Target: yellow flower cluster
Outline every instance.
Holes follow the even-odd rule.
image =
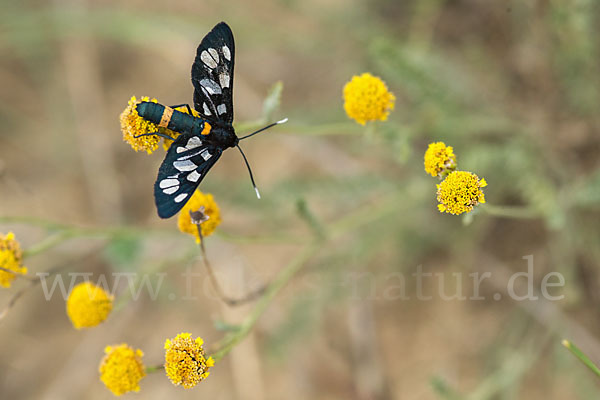
[[[167,376],[174,385],[180,385],[187,389],[191,388],[209,376],[209,368],[214,365],[214,361],[211,356],[206,360],[204,350],[202,346],[204,341],[200,338],[192,339],[190,333],[180,333],[173,339],[167,339],[164,346],[165,350],[165,369]]]
[[[430,143],[424,157],[424,163],[425,171],[432,176],[435,177],[446,175],[456,168],[456,157],[451,146],[447,146],[442,142]]]
[[[25,275],[27,272],[27,268],[22,265],[23,257],[19,242],[15,240],[15,236],[11,231],[6,235],[0,234],[0,267],[13,272],[9,272],[4,270],[0,270],[0,286],[7,288],[11,286],[12,281],[19,275]]]
[[[145,371],[145,367],[142,361],[143,353],[141,350],[135,350],[126,344],[122,344],[117,346],[107,346],[104,351],[106,354],[99,365],[100,379],[113,394],[118,396],[131,391],[138,392],[140,389],[139,382],[146,375]]]
[[[174,385],[190,389],[209,376],[209,370],[215,363],[211,356],[206,359],[202,338],[193,339],[190,333],[181,333],[172,339],[166,339],[164,346],[165,352],[165,362],[164,367],[167,376]],[[99,367],[100,379],[113,394],[117,396],[133,391],[137,393],[140,389],[139,382],[149,373],[158,371],[161,367],[146,367],[142,361],[143,353],[140,349],[135,350],[124,343],[119,345],[105,347],[105,355],[101,361]]]
[[[481,188],[487,186],[485,179],[481,179],[476,175],[472,173],[464,171],[454,171],[448,175],[444,181],[437,185],[437,199],[440,204],[438,206],[439,211],[458,215],[464,212],[468,212],[472,211],[473,207],[480,203],[485,203],[485,198]]]
[[[197,225],[193,223],[190,212],[198,211],[202,209],[202,212],[208,219],[201,223],[201,232],[203,237],[211,235],[215,230],[217,226],[221,223],[220,210],[212,195],[208,193],[204,194],[199,190],[197,190],[180,212],[178,219],[178,227],[181,232],[190,234],[196,237],[196,241],[198,244],[201,240],[198,233]]]
[[[153,135],[138,137],[137,136],[158,131],[158,126],[146,120],[139,115],[137,111],[137,105],[143,102],[152,102],[157,103],[156,99],[149,99],[149,97],[142,97],[139,102],[134,95],[132,96],[127,106],[120,116],[120,123],[124,141],[130,144],[132,148],[136,151],[144,150],[149,154],[156,150],[161,139],[159,136]]]
[[[389,115],[390,111],[394,109],[395,97],[388,89],[385,83],[378,77],[373,76],[369,73],[364,73],[359,76],[355,76],[345,85],[343,90],[344,108],[348,117],[363,125],[368,121],[373,121],[378,120],[385,121]]]
[[[447,146],[442,141],[429,144],[424,156],[424,161],[425,171],[429,174],[435,177],[445,178],[437,187],[438,210],[443,213],[444,212],[456,215],[472,211],[475,206],[481,203],[485,203],[485,196],[481,189],[487,185],[485,180],[470,172],[464,171],[454,171],[457,165],[456,157],[451,146]]]
[[[67,313],[73,325],[76,329],[87,328],[96,326],[105,320],[111,312],[113,305],[113,297],[102,288],[95,285],[89,282],[85,282],[79,284],[73,288],[67,300],[66,305]]]

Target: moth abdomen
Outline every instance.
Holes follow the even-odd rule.
[[[156,103],[152,102],[142,102],[137,105],[137,111],[140,116],[145,119],[155,124],[160,125],[163,115],[165,112],[166,107],[161,104]]]
[[[137,107],[138,114],[143,118],[163,128],[166,128],[181,134],[206,135],[210,132],[210,126],[202,119],[186,113],[178,111],[158,103],[150,102],[141,102]]]

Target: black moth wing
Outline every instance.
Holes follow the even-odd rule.
[[[191,197],[197,187],[222,154],[222,149],[206,142],[203,137],[199,136],[186,134],[178,137],[171,145],[159,169],[157,179],[154,186],[155,201],[159,217],[164,218],[169,218],[179,212]]]
[[[198,47],[191,73],[194,89],[194,108],[204,117],[210,121],[222,122],[232,124],[234,115],[233,108],[233,78],[235,55],[235,47],[233,34],[230,28],[224,21],[214,27],[203,39]]]

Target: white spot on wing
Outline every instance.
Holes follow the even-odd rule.
[[[174,186],[178,186],[179,184],[179,183],[178,179],[171,179],[167,178],[160,181],[159,185],[160,189]]]
[[[212,115],[212,114],[209,109],[206,103],[203,103],[203,109],[204,115],[208,116]]]
[[[186,147],[189,150],[196,148],[202,145],[202,143],[201,139],[196,136],[192,136],[188,141]]]
[[[217,64],[219,61],[219,56],[217,51],[213,48],[209,48],[208,51],[212,57],[215,61]]]
[[[179,186],[174,186],[169,188],[163,189],[163,193],[171,195],[169,194],[171,194],[175,193],[179,188]]]
[[[196,171],[193,171],[187,176],[187,180],[193,182],[197,182],[201,176],[201,174]]]
[[[221,72],[223,73],[219,74],[219,79],[221,87],[222,88],[224,88],[229,87],[230,79],[230,75],[225,72]]]
[[[207,66],[212,69],[217,67],[217,63],[205,49],[201,54],[200,57],[203,63]]]
[[[223,54],[225,58],[229,61],[231,61],[231,55],[230,50],[226,45],[222,47]]]
[[[192,162],[193,161],[187,160],[183,160],[185,161],[176,161],[172,164],[177,170],[182,171],[191,171],[197,168],[197,165]]]
[[[221,87],[214,81],[210,79],[206,78],[200,81],[201,86],[206,89],[209,94],[221,94]]]
[[[187,199],[188,194],[186,193],[182,193],[180,194],[174,198],[174,201],[178,203],[182,202],[186,197]]]
[[[217,106],[217,111],[219,115],[225,114],[227,111],[225,104],[219,104],[221,105]]]
[[[208,151],[208,150],[204,149],[206,150],[202,151],[201,155],[205,161],[211,158],[212,156]]]
[[[181,153],[186,151],[186,148],[184,147],[177,147],[176,150],[177,153]]]

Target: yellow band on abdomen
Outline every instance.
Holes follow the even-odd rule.
[[[167,128],[171,119],[174,110],[173,109],[169,107],[165,107],[161,120],[158,126],[160,127]]]

